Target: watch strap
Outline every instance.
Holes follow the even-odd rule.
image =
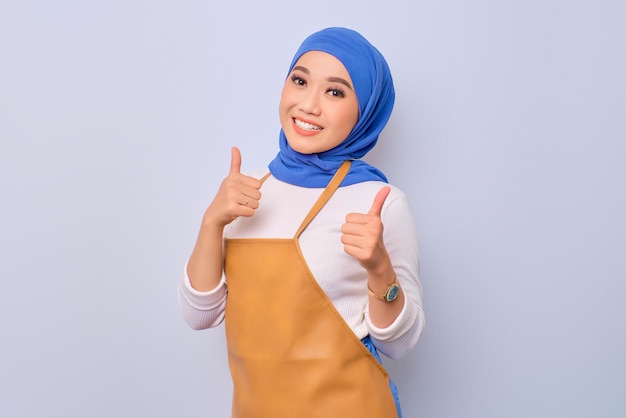
[[[368,283],[367,288],[368,286],[368,291],[370,295],[371,296],[375,298],[386,302],[390,302],[396,299],[397,295],[397,292],[394,293],[396,294],[390,295],[390,290],[395,287],[399,287],[399,285],[396,278],[395,277],[392,283],[388,284],[387,288],[384,294],[380,295],[373,292]],[[391,298],[389,297],[392,296]]]

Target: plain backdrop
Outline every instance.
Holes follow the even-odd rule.
[[[301,2],[179,1],[1,0],[0,9],[0,416],[13,418],[66,417],[229,417],[231,388],[222,329],[194,332],[183,322],[177,303],[177,287],[203,212],[228,170],[230,146],[241,147],[244,170],[264,167],[277,151],[279,93],[292,55],[306,35],[328,26],[347,26],[360,31],[386,55],[393,73],[397,92],[396,110],[376,149],[367,158],[409,195],[420,238],[426,329],[416,349],[401,360],[383,359],[399,387],[406,418],[626,417],[626,163],[626,26],[626,7],[622,1],[361,0]]]

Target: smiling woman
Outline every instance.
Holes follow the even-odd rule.
[[[279,153],[266,170],[242,174],[240,150],[232,148],[230,171],[207,209],[180,288],[180,301],[186,321],[195,329],[211,328],[225,321],[230,370],[233,382],[233,417],[329,416],[401,417],[398,391],[380,362],[379,351],[394,359],[413,349],[423,330],[422,290],[418,275],[418,252],[415,228],[405,194],[387,183],[384,173],[360,159],[374,146],[391,113],[395,95],[390,71],[381,53],[359,34],[345,28],[330,28],[313,34],[302,43],[291,64],[282,92],[279,109],[280,122]]]
[[[357,122],[359,113],[358,102],[348,71],[338,59],[328,53],[317,51],[309,51],[300,57],[283,87],[279,109],[281,124],[289,145],[296,151],[305,154],[312,154],[326,151],[339,145],[348,135]]]

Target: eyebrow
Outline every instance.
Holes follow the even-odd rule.
[[[336,82],[344,85],[350,89],[353,90],[353,88],[349,82],[342,78],[338,77],[329,77],[327,80],[331,82]],[[305,67],[301,66],[296,66],[292,69],[294,70],[298,70],[308,75],[310,75],[310,71]]]

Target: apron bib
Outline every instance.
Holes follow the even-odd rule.
[[[293,238],[279,239],[226,239],[225,270],[228,289],[225,317],[225,324],[229,362],[233,383],[232,418],[340,418],[355,417],[384,418],[397,417],[396,407],[389,385],[389,376],[382,366],[351,330],[312,275],[300,250],[298,237],[329,199],[349,170],[350,162],[344,162],[303,221]]]

